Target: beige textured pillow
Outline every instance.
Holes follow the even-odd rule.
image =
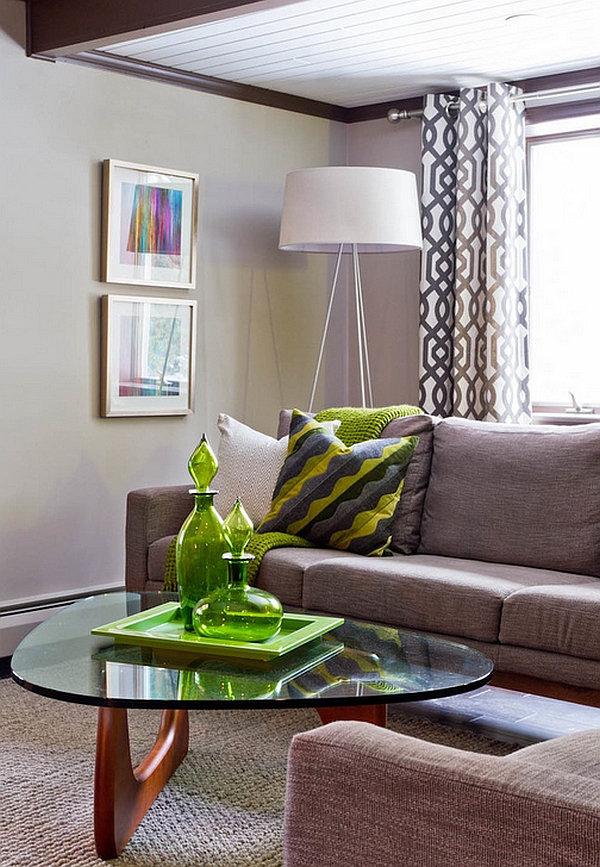
[[[218,512],[224,519],[239,496],[255,527],[261,523],[270,508],[273,491],[287,453],[288,437],[276,439],[253,429],[222,412],[218,417],[217,426],[220,432],[218,455],[219,468],[212,485],[219,493],[215,495],[214,502]],[[323,424],[332,434],[339,427],[340,421]]]

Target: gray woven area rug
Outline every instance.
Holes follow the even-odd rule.
[[[8,680],[0,680],[0,866],[7,867],[92,867],[106,863],[134,867],[282,867],[282,821],[287,749],[294,733],[320,725],[316,711],[309,709],[246,711],[207,711],[190,713],[190,752],[148,813],[123,854],[112,862],[103,862],[94,851],[92,807],[96,714],[95,708],[59,702],[32,694]],[[408,734],[466,749],[497,754],[510,752],[516,747],[429,722],[393,716],[389,727]],[[139,711],[130,713],[132,742],[140,757],[150,748],[156,735],[159,712]]]

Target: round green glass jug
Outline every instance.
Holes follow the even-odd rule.
[[[197,603],[193,612],[194,628],[200,636],[239,641],[262,641],[274,636],[279,632],[283,615],[282,605],[274,595],[249,585],[247,581],[248,564],[254,557],[243,552],[253,530],[252,524],[238,497],[232,510],[224,522],[224,534],[231,551],[222,555],[229,572],[227,586],[211,593]]]
[[[229,582],[227,587],[216,591],[197,603],[193,612],[193,623],[198,634],[205,637],[251,642],[262,641],[275,636],[280,629],[283,612],[280,601],[270,593],[248,585],[247,580],[248,562],[253,559],[252,555],[242,555],[236,558],[231,554],[225,554],[224,559],[229,569]]]

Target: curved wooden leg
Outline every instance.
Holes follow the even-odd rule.
[[[368,722],[383,727],[387,727],[387,704],[362,705],[353,705],[333,707],[317,707],[322,723],[326,724],[330,722],[341,720],[355,720]]]
[[[136,768],[132,767],[127,716],[127,710],[123,708],[101,707],[99,711],[96,746],[94,813],[96,850],[99,856],[105,860],[117,857],[123,850],[149,808],[170,777],[187,753],[189,736],[188,710],[164,710],[154,747]]]

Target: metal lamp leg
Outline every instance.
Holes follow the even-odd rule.
[[[311,392],[308,409],[308,412],[312,412],[313,405],[324,352],[325,343],[330,323],[331,315],[338,279],[343,250],[343,244],[340,244],[337,256],[333,279],[322,337]]]
[[[354,278],[354,292],[356,312],[358,359],[362,407],[373,407],[373,394],[364,307],[361,276],[357,245],[352,243],[353,274]],[[337,286],[344,244],[340,244],[337,256],[333,279],[322,337],[309,402],[308,411],[312,412],[318,380],[322,364],[326,340],[329,329],[333,304]]]

